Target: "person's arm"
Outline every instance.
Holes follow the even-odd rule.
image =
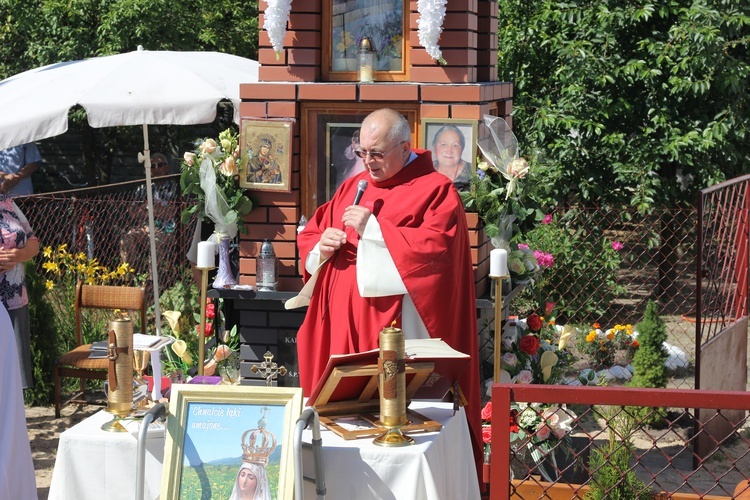
[[[0,249],[0,272],[6,271],[16,266],[17,264],[25,262],[34,258],[38,254],[40,246],[38,238],[34,236],[28,239],[25,246],[20,248],[4,249]]]
[[[12,190],[20,181],[32,175],[38,168],[38,162],[33,162],[27,164],[14,174],[7,173],[3,174],[2,183],[0,186],[0,192],[6,194]]]

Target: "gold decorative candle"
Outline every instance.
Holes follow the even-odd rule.
[[[375,444],[383,446],[401,446],[413,443],[413,439],[401,433],[400,428],[409,423],[406,417],[406,387],[404,335],[402,330],[392,325],[383,329],[379,335],[380,349],[378,364],[378,383],[380,399],[380,414],[379,425],[387,429],[386,433],[373,440]]]
[[[110,322],[110,327],[108,343],[108,357],[109,361],[108,372],[108,411],[116,415],[125,416],[131,412],[133,405],[133,324],[128,317],[120,317]]]

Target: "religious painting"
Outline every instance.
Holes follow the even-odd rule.
[[[326,164],[328,168],[326,172],[326,199],[330,199],[334,192],[343,181],[365,170],[363,159],[356,156],[355,152],[359,147],[359,136],[360,124],[342,123],[327,123],[325,132],[326,140]]]
[[[290,179],[291,173],[293,120],[283,120],[242,119],[240,127],[240,152],[243,162],[240,174],[240,186],[248,189],[268,191],[277,191],[290,192]]]
[[[403,0],[325,0],[324,5],[324,51],[326,58],[323,74],[331,80],[355,80],[358,68],[360,44],[365,36],[369,39],[375,58],[375,80],[405,80],[405,67],[406,41],[408,8],[405,13]]]
[[[296,388],[189,385],[173,385],[167,429],[161,498],[179,499],[228,498],[269,498],[277,500],[290,500],[294,497],[293,442],[294,427],[302,409],[302,389]]]
[[[431,151],[433,163],[436,170],[451,179],[459,190],[468,189],[470,179],[476,168],[476,147],[478,120],[452,119],[426,119],[421,120],[420,147]]]

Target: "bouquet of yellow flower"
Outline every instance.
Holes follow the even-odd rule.
[[[63,284],[74,287],[79,280],[89,285],[104,285],[125,284],[129,283],[135,270],[127,263],[123,262],[113,269],[103,265],[95,258],[89,258],[85,253],[81,252],[74,254],[68,251],[67,244],[61,244],[55,249],[49,246],[43,248],[42,253],[44,260],[41,268],[49,274],[44,284],[48,290],[55,288],[56,284]]]
[[[639,346],[638,342],[633,335],[633,328],[631,324],[617,324],[609,329],[603,329],[599,323],[594,323],[591,327],[580,332],[586,334],[578,336],[576,347],[580,354],[588,359],[589,363],[595,369],[611,367],[617,363],[628,364],[632,359]]]
[[[197,201],[182,212],[182,223],[188,223],[195,214],[213,221],[217,231],[228,235],[232,240],[239,231],[245,232],[243,217],[252,210],[253,204],[239,184],[239,177],[246,168],[248,159],[240,157],[240,151],[238,134],[229,128],[219,134],[218,141],[211,138],[202,139],[196,151],[184,153],[180,183],[184,195],[193,195]]]

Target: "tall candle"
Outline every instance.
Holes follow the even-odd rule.
[[[208,241],[202,241],[198,243],[197,254],[197,258],[196,267],[202,269],[211,268],[215,268],[215,245]]]
[[[503,277],[509,275],[507,264],[507,251],[503,249],[493,249],[490,253],[490,271],[489,275],[492,277]]]

